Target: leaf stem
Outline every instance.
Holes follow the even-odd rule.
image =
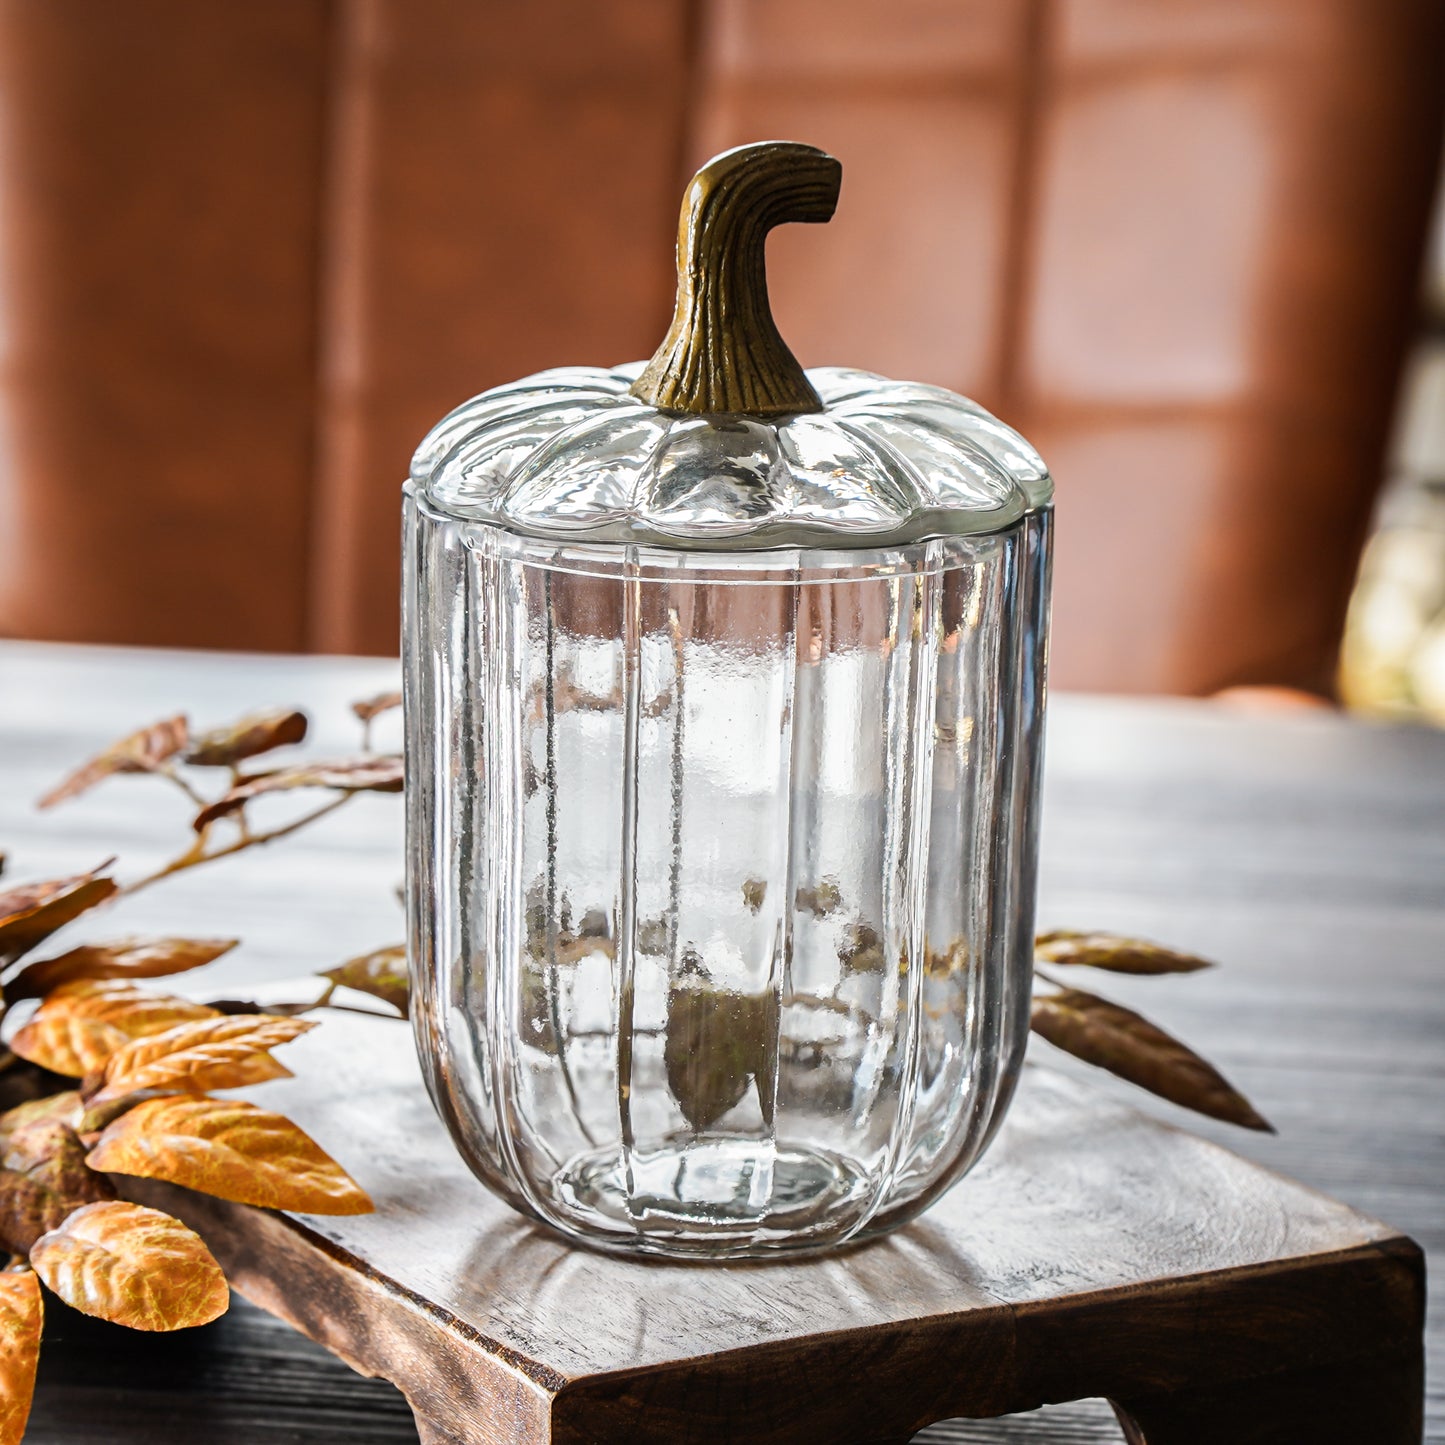
[[[202,795],[194,786],[177,771],[173,763],[166,763],[151,769],[153,775],[167,779],[180,789],[198,809],[207,807],[211,800]]]
[[[383,1013],[378,1010],[339,1003],[317,1001],[311,1008],[324,1008],[335,1011],[351,1012],[375,1019],[379,1018],[393,1021],[406,1022],[405,1015],[394,1013]]]

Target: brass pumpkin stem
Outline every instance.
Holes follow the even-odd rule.
[[[766,287],[765,240],[772,227],[788,222],[825,223],[834,214],[841,180],[840,162],[818,149],[793,142],[771,141],[739,147],[715,157],[696,174],[688,188],[681,211],[677,251],[678,286],[673,321],[662,344],[631,389],[633,395],[662,410],[717,416],[776,416],[823,410],[822,403],[774,324]]]

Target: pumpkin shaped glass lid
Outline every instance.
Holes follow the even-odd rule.
[[[776,331],[768,304],[764,264],[765,234],[782,221],[828,221],[836,203],[842,168],[815,147],[768,141],[725,152],[697,173],[683,202],[678,243],[678,295],[671,329],[652,361],[608,369],[581,367],[550,370],[480,394],[447,415],[425,438],[412,461],[412,479],[442,511],[537,537],[713,549],[802,545],[835,548],[908,542],[930,536],[997,531],[1049,502],[1053,487],[1040,457],[1019,435],[973,402],[944,389],[836,367],[803,371]]]

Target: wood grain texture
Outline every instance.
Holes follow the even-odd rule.
[[[1445,1040],[1445,736],[1360,725],[1329,716],[1243,719],[1207,705],[1058,697],[1053,702],[1045,801],[1041,926],[1103,926],[1159,938],[1220,960],[1221,968],[1185,979],[1102,980],[1098,988],[1188,1039],[1222,1067],[1281,1128],[1278,1138],[1247,1136],[1151,1102],[1146,1108],[1339,1196],[1415,1236],[1437,1258],[1445,1249],[1445,1153],[1439,1127]],[[301,703],[314,711],[318,751],[355,745],[347,704],[394,682],[387,663],[8,645],[0,646],[0,837],[15,880],[74,871],[115,849],[132,875],[161,862],[184,839],[186,806],[143,779],[119,779],[45,816],[32,813],[29,802],[77,760],[132,727],[184,707],[204,726],[264,703]],[[315,1345],[239,1301],[228,1316],[198,1332],[142,1340],[53,1308],[31,1434],[35,1445],[88,1445],[409,1442],[417,1440],[405,1402],[385,1383],[355,1376]],[[306,835],[140,895],[112,916],[78,924],[64,946],[119,932],[239,934],[246,944],[211,967],[218,992],[234,992],[340,960],[401,935],[392,890],[400,874],[396,801],[363,798]],[[1095,1400],[997,1420],[932,1425],[920,1439],[957,1445],[1117,1445],[1123,1436],[1108,1407]],[[1445,1443],[1445,1299],[1430,1302],[1425,1439]],[[1041,1045],[1036,1055],[1077,1075],[1097,1097],[1138,1098],[1095,1072],[1074,1069]]]
[[[1391,1229],[1130,1109],[1082,1094],[1063,1076],[1032,1068],[1000,1138],[982,1165],[916,1225],[835,1258],[771,1265],[694,1266],[620,1260],[582,1252],[516,1216],[467,1174],[425,1097],[408,1030],[393,1020],[333,1018],[290,1050],[298,1078],[267,1087],[266,1097],[353,1166],[378,1206],[376,1214],[342,1219],[265,1214],[149,1181],[117,1180],[127,1196],[177,1214],[205,1237],[239,1291],[323,1343],[361,1371],[394,1379],[422,1418],[461,1441],[755,1442],[908,1440],[919,1427],[957,1414],[992,1416],[1092,1394],[1178,1406],[1198,1388],[1224,1396],[1219,1419],[1246,1397],[1263,1425],[1288,1423],[1302,1374],[1354,1380],[1358,1421],[1378,1366],[1406,1371],[1419,1356],[1423,1277],[1417,1249]],[[1193,1439],[1161,1425],[1139,1438],[1174,1445]],[[1320,1430],[1340,1412],[1318,1388]],[[1291,1405],[1283,1416],[1264,1407],[1274,1397]]]

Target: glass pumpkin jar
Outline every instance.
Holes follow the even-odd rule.
[[[649,365],[554,370],[481,394],[442,419],[419,447],[406,490],[405,622],[409,931],[416,1038],[432,1098],[471,1168],[504,1200],[582,1242],[625,1252],[729,1258],[828,1247],[905,1222],[959,1179],[989,1142],[1013,1089],[1027,1037],[1049,578],[1051,480],[1035,451],[978,405],[944,390],[845,369],[802,370],[779,337],[767,306],[763,237],[780,221],[827,221],[839,192],[839,163],[812,148],[778,141],[727,152],[697,173],[682,207],[675,320]]]

